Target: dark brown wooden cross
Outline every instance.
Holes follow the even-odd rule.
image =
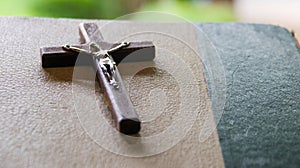
[[[79,53],[83,53],[86,58],[84,61],[80,61],[80,65],[92,65],[96,71],[97,77],[99,81],[101,89],[103,90],[104,94],[108,99],[109,105],[118,130],[125,134],[135,134],[139,132],[141,127],[141,123],[135,111],[129,96],[124,86],[117,67],[116,67],[124,58],[130,54],[130,58],[125,61],[152,61],[155,56],[155,48],[152,42],[147,41],[143,42],[130,42],[116,43],[114,44],[103,41],[103,38],[97,25],[93,23],[83,23],[79,25],[79,31],[81,42],[79,45],[70,45],[54,47],[43,47],[40,51],[43,68],[60,67],[64,67],[78,65],[76,62]]]

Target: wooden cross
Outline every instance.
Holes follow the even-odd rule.
[[[124,86],[117,67],[115,66],[118,64],[127,56],[131,54],[129,61],[152,61],[155,56],[155,48],[152,42],[144,41],[146,42],[130,42],[116,43],[114,44],[103,41],[103,38],[97,25],[93,23],[83,23],[79,25],[79,32],[81,41],[81,45],[69,45],[54,47],[43,47],[40,51],[43,68],[59,67],[74,66],[78,57],[79,52],[84,54],[86,57],[85,61],[81,61],[80,65],[92,65],[96,71],[97,77],[99,81],[101,89],[103,90],[104,94],[108,99],[109,105],[118,130],[125,134],[135,134],[139,132],[141,123],[135,111],[129,96]]]

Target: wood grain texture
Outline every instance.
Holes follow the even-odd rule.
[[[192,66],[198,82],[184,87],[198,86],[201,100],[188,100],[192,105],[199,103],[199,116],[191,129],[181,141],[170,149],[164,152],[150,157],[136,158],[117,155],[106,150],[94,141],[82,126],[76,112],[73,100],[72,84],[77,85],[72,80],[73,68],[56,68],[45,70],[41,67],[39,52],[40,46],[52,46],[68,44],[74,44],[78,43],[77,25],[85,20],[58,19],[3,17],[0,20],[1,39],[0,72],[0,100],[1,104],[0,113],[0,167],[108,167],[161,167],[165,168],[172,167],[224,167],[223,161],[217,133],[213,132],[205,142],[199,142],[199,131],[203,130],[204,119],[213,118],[204,80],[202,66],[191,51],[185,48],[178,50],[173,40],[167,40],[159,36],[155,44],[177,52],[188,65]],[[138,113],[160,107],[146,105],[149,101],[144,100],[151,93],[148,86],[156,88],[162,88],[175,100],[179,91],[174,85],[170,85],[165,81],[172,80],[165,73],[144,71],[131,78],[125,73],[121,73],[126,87],[130,86],[129,92]],[[197,47],[198,43],[193,32],[187,25],[138,23],[126,22],[118,22],[104,30],[103,37],[113,42],[126,35],[149,28],[155,30],[176,33],[191,45]],[[146,125],[141,131],[141,136],[151,135],[158,130],[162,130],[172,123],[173,115],[179,104],[167,103],[167,111],[152,124]],[[165,67],[171,69],[176,69],[176,61],[170,61],[167,54],[158,52],[154,67]],[[100,102],[98,106],[101,112],[95,118],[110,113],[100,95],[99,100],[83,102],[82,106],[92,106],[92,103]],[[83,86],[80,92],[89,100],[90,95],[87,90],[92,89]],[[150,100],[159,103],[172,100],[162,96]],[[135,40],[138,41],[154,35],[142,35]],[[106,21],[94,21],[99,25],[104,25]],[[184,81],[190,81],[183,75],[179,77]],[[114,122],[108,114],[108,122]],[[163,139],[171,141],[171,137],[167,136]],[[124,67],[119,72],[124,72],[128,68]],[[146,77],[153,77],[154,80],[147,80]],[[140,83],[147,87],[142,90]],[[121,149],[124,143],[119,143]],[[89,110],[84,114],[89,115]]]

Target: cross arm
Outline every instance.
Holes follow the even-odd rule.
[[[154,59],[155,55],[155,48],[152,42],[148,41],[142,42],[130,42],[129,46],[126,47],[111,54],[114,60],[117,64],[121,62],[126,57],[129,55],[131,56],[124,60],[127,61],[150,61]],[[40,52],[42,63],[43,68],[58,67],[74,66],[78,57],[78,53],[70,51],[65,50],[62,46],[58,46],[54,47],[41,47]],[[83,44],[75,45],[71,45],[79,48],[83,48],[88,49],[88,43],[92,42],[97,42],[102,49],[109,49],[115,47],[121,43],[116,43],[114,44],[103,41],[103,39],[97,25],[92,23],[84,23],[79,25],[79,31],[81,42]],[[92,62],[88,58],[84,61],[81,61],[81,65],[88,65]]]
[[[78,57],[78,53],[70,51],[65,50],[62,46],[57,46],[55,47],[44,47],[40,49],[40,53],[42,62],[42,66],[45,68],[55,67],[59,67],[74,66]],[[155,50],[154,46],[152,42],[144,41],[146,42],[131,42],[129,46],[121,50],[119,50],[111,54],[115,62],[118,64],[127,56],[131,54],[133,54],[124,61],[151,61],[154,59],[155,55]],[[108,49],[116,46],[120,44],[121,43],[110,44],[112,43],[103,42],[98,43],[105,49]],[[72,45],[72,46],[80,48],[87,48],[87,44],[83,44],[79,45]],[[80,65],[89,65],[90,61],[87,56],[87,60],[82,62]]]

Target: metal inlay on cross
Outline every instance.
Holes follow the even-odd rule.
[[[131,55],[126,61],[150,61],[154,59],[155,55],[155,48],[152,42],[147,41],[143,42],[125,42],[112,44],[104,41],[99,29],[97,25],[93,23],[83,23],[79,25],[79,31],[81,42],[79,45],[67,45],[55,47],[44,47],[40,49],[41,54],[42,66],[43,68],[62,67],[80,65],[93,65],[102,90],[105,96],[107,96],[109,105],[118,130],[125,134],[135,134],[139,132],[141,127],[141,123],[136,113],[129,96],[124,86],[120,75],[117,66],[126,56]],[[81,53],[88,58],[78,64],[76,62],[79,53]]]

